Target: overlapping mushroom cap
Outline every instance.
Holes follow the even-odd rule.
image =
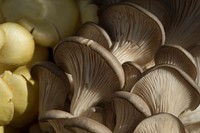
[[[110,36],[113,43],[112,48],[111,46],[111,51],[117,58],[120,62],[122,64],[125,62],[129,61],[133,61],[138,64],[142,66],[144,65],[152,59],[159,46],[163,44],[165,40],[165,34],[163,26],[159,20],[152,13],[137,5],[130,3],[122,3],[118,4],[112,5],[107,8],[100,14],[100,18],[99,23],[108,33]]]
[[[85,112],[87,109],[108,98],[110,94],[124,86],[124,72],[120,64],[116,58],[108,51],[103,47],[96,42],[92,41],[92,40],[81,37],[68,37],[57,45],[54,50],[54,57],[56,64],[66,71],[72,74],[74,85],[74,91],[70,109],[70,111],[73,115],[78,116]]]

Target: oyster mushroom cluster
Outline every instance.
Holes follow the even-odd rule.
[[[192,1],[190,0],[148,0],[106,1],[96,1],[99,7],[99,23],[87,22],[80,26],[75,35],[63,39],[53,48],[53,61],[39,62],[32,67],[31,74],[39,86],[39,111],[38,122],[30,128],[30,132],[61,133],[156,133],[200,133],[200,56],[199,52],[200,48],[199,44],[200,40],[198,36],[200,31],[200,23],[196,20],[200,19],[200,2],[197,0]]]

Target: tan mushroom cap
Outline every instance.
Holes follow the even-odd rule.
[[[76,117],[72,118],[65,120],[64,124],[65,128],[70,129],[72,131],[83,133],[86,133],[84,132],[89,133],[87,132],[92,133],[112,133],[107,127],[100,123],[96,121],[86,117]]]
[[[103,47],[97,43],[91,40],[80,37],[69,37],[64,40],[57,45],[54,50],[54,59],[57,65],[61,67],[63,70],[68,71],[72,74],[74,85],[74,92],[71,104],[70,111],[73,115],[78,116],[85,112],[89,108],[95,105],[103,100],[107,100],[111,94],[115,91],[120,89],[124,84],[124,72],[121,65],[113,55]]]
[[[69,89],[69,81],[67,77],[63,71],[53,63],[51,62],[46,61],[44,62],[40,62],[36,64],[32,67],[31,73],[34,79],[34,80],[38,81],[39,85],[39,116],[48,110],[55,109],[66,110],[65,104]]]
[[[126,62],[122,64],[123,70],[124,68],[125,78],[125,84],[122,90],[126,91],[130,91],[133,86],[137,81],[141,75],[143,71],[141,67],[133,62],[129,61],[130,62]]]
[[[113,44],[111,48],[112,53],[117,57],[121,64],[128,61],[133,61],[138,64],[142,66],[144,65],[151,60],[152,60],[155,53],[159,46],[163,44],[165,40],[165,32],[163,26],[156,16],[151,13],[145,9],[137,5],[130,3],[119,3],[110,6],[103,11],[100,15],[99,24],[107,31],[110,36],[112,41],[113,41]]]
[[[112,43],[109,36],[104,29],[97,24],[93,22],[87,22],[83,24],[82,24],[80,28],[77,30],[76,35],[79,36],[92,40],[98,43],[107,49],[109,49],[111,47]]]
[[[112,102],[113,101],[116,118],[116,122],[114,130],[114,133],[122,133],[133,132],[136,126],[147,116],[151,115],[151,113],[148,106],[147,105],[141,98],[136,95],[132,93],[123,91],[118,91],[120,92],[115,92],[112,98]]]
[[[185,126],[186,131],[189,133],[199,133],[200,131],[200,124],[198,122],[197,124],[193,124],[188,126]]]
[[[158,113],[161,112],[165,112],[170,113],[178,117],[182,112],[188,109],[194,110],[199,104],[200,97],[199,92],[199,88],[189,76],[182,71],[180,69],[179,71],[173,67],[162,65],[164,66],[160,66],[154,67],[143,73],[143,75],[136,83],[133,87],[131,91],[133,93],[137,95],[143,99],[146,102],[150,109],[152,114]]]
[[[181,69],[188,74],[191,78],[195,80],[195,79],[197,75],[197,66],[195,60],[191,54],[186,50],[180,46],[176,45],[171,46],[169,45],[164,45],[160,47],[156,53],[155,58],[154,56],[155,65],[169,64]]]
[[[184,130],[184,125],[182,124],[178,118],[170,114],[166,113],[158,113],[160,114],[153,115],[145,119],[140,123],[138,125],[134,131],[133,133],[186,133],[185,128]]]

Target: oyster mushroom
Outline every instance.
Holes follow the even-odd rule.
[[[145,119],[140,123],[139,124],[136,128],[133,133],[186,133],[186,132],[183,125],[178,118],[170,114],[166,113],[158,113],[160,114],[153,115]]]
[[[105,30],[98,25],[92,22],[87,22],[85,23],[77,30],[76,35],[79,36],[92,40],[98,43],[103,46],[107,49],[109,49],[111,47],[112,43],[109,36]]]
[[[39,87],[39,115],[38,120],[39,118],[39,123],[40,127],[43,132],[53,132],[54,130],[52,126],[47,122],[40,121],[41,118],[40,118],[46,111],[54,109],[63,110],[65,111],[68,110],[66,106],[66,100],[67,98],[70,85],[69,86],[69,81],[65,73],[58,67],[53,63],[49,62],[45,61],[47,62],[41,62],[34,65],[31,70],[31,74],[34,80],[37,81],[38,81]]]
[[[72,131],[79,133],[112,133],[107,127],[100,123],[87,117],[73,117],[75,118],[66,119],[64,123],[65,128],[66,128]]]
[[[195,44],[199,42],[200,38],[198,37],[200,33],[200,23],[198,23],[200,20],[200,9],[199,11],[200,5],[200,1],[198,0],[192,0],[194,1],[186,0],[175,0],[177,1],[171,0],[165,0],[166,3],[164,4],[168,5],[171,18],[171,24],[169,28],[167,29],[166,30],[166,44],[173,45],[179,45],[186,49],[190,48],[193,44]]]
[[[125,84],[123,88],[124,91],[130,91],[133,86],[137,81],[141,75],[143,71],[141,67],[136,64],[132,62],[126,62],[122,64],[123,70],[124,68],[125,78]]]
[[[148,106],[147,105],[141,98],[134,94],[128,92],[120,91],[119,92],[115,92],[112,98],[113,104],[114,104],[114,108],[116,115],[116,124],[113,132],[116,133],[132,133],[137,125],[147,116],[151,115],[151,113]]]
[[[170,113],[176,116],[177,117],[184,111],[188,109],[193,110],[199,105],[200,96],[199,93],[200,92],[198,87],[195,83],[191,78],[191,77],[186,74],[182,71],[182,74],[181,71],[169,66],[158,66],[152,68],[145,72],[132,88],[131,92],[137,95],[143,99],[146,102],[150,109],[152,114],[155,114],[161,112],[165,112]]]
[[[200,124],[198,123],[199,124],[194,124],[189,126],[185,126],[186,131],[189,133],[199,133],[200,131]]]
[[[66,36],[72,35],[78,24],[79,12],[77,4],[74,0],[56,0],[58,1],[50,0],[52,1],[46,0],[30,0],[26,1],[22,0],[5,0],[7,1],[3,1],[0,7],[1,12],[4,17],[5,21],[16,22],[20,23],[22,25],[28,29],[32,34],[37,44],[44,46],[52,47],[62,38]],[[20,5],[21,6],[16,6],[16,5]]]
[[[64,70],[69,72],[72,76],[74,84],[74,91],[72,100],[70,108],[70,112],[75,116],[79,116],[83,113],[89,108],[96,105],[101,102],[107,100],[114,91],[118,90],[124,86],[124,72],[121,65],[115,57],[108,51],[103,47],[97,43],[91,40],[80,37],[69,37],[57,44],[54,50],[54,59],[56,64]]]
[[[151,60],[153,59],[155,53],[160,45],[162,45],[165,41],[165,34],[163,26],[156,16],[151,13],[145,9],[137,5],[130,3],[119,3],[110,6],[104,10],[100,13],[99,22],[100,26],[101,26],[107,31],[110,36],[113,43],[110,50],[116,57],[119,61],[122,64],[128,61],[132,61],[141,66],[145,65],[147,63]]]
[[[195,80],[197,75],[197,66],[195,61],[193,57],[190,53],[180,46],[178,45],[164,45],[160,47],[156,53],[155,58],[154,56],[155,65],[160,65],[169,64],[175,67],[175,68],[179,68],[181,69],[188,74],[191,78]]]
[[[13,118],[14,112],[14,105],[12,100],[13,98],[13,94],[11,90],[10,90],[8,86],[2,79],[1,77],[0,79],[0,124],[1,126],[9,124],[10,122]]]

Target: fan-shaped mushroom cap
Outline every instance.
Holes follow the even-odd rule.
[[[176,45],[171,46],[169,45],[162,45],[158,50],[154,58],[155,64],[156,65],[158,65],[169,64],[179,68],[186,72],[191,78],[195,80],[195,79],[197,75],[197,70],[196,63],[194,59],[190,53],[180,46]]]
[[[121,64],[128,61],[133,61],[138,64],[142,66],[146,64],[148,62],[153,59],[154,55],[157,50],[159,46],[163,44],[165,40],[165,34],[163,26],[159,20],[151,13],[145,9],[137,5],[130,3],[119,3],[110,6],[103,11],[100,15],[99,24],[107,31],[110,36],[112,41],[113,41],[113,44],[111,48],[112,53],[117,57]]]
[[[199,123],[197,124],[193,124],[189,126],[185,126],[186,131],[189,133],[199,133],[200,131],[200,124]]]
[[[165,0],[167,6],[168,5],[169,6],[169,10],[171,17],[171,25],[166,31],[166,44],[173,45],[181,45],[182,47],[187,49],[188,48],[192,45],[198,42],[199,42],[200,38],[199,39],[200,29],[200,22],[199,24],[200,18],[200,9],[199,11],[200,5],[200,1],[198,0]]]
[[[184,130],[184,125],[182,124],[178,118],[170,114],[166,113],[160,113],[149,117],[145,119],[138,125],[133,133],[186,133],[185,128]]]
[[[33,77],[39,84],[39,114],[42,114],[48,110],[55,109],[66,110],[65,105],[65,101],[67,97],[68,93],[69,85],[69,81],[67,77],[63,71],[54,64],[46,61],[47,62],[42,62],[35,64],[32,68],[31,73]]]
[[[198,87],[190,77],[182,71],[182,74],[181,71],[169,66],[158,66],[150,69],[144,73],[143,74],[143,75],[136,83],[133,87],[131,91],[133,93],[137,95],[143,99],[146,102],[150,109],[152,114],[158,113],[161,112],[165,112],[170,113],[178,117],[182,112],[188,109],[194,110],[199,104],[200,97],[199,93],[199,89]]]
[[[88,133],[112,133],[107,127],[100,123],[96,121],[86,117],[75,117],[73,118],[72,118],[65,120],[64,124],[65,128],[70,129],[72,131],[83,133],[85,132]]]
[[[61,67],[63,70],[68,71],[72,74],[74,85],[74,92],[71,104],[70,111],[73,115],[78,116],[85,112],[89,108],[96,105],[98,103],[109,98],[110,94],[124,86],[124,72],[121,65],[115,57],[108,51],[103,47],[97,43],[91,40],[80,37],[69,37],[62,41],[55,47],[54,52],[54,59],[57,65]]]
[[[1,79],[3,78],[0,78],[0,124],[1,126],[9,124],[12,119],[13,119],[14,111],[14,105],[12,99],[13,99],[13,95],[7,84]]]
[[[125,78],[125,84],[123,88],[124,91],[130,91],[133,86],[139,78],[141,74],[143,71],[141,67],[133,62],[126,62],[122,64],[123,70],[124,68]]]
[[[151,113],[148,106],[147,105],[141,98],[136,95],[132,93],[121,91],[117,92],[115,92],[112,98],[116,115],[116,124],[114,129],[114,133],[132,133],[137,125],[138,125],[140,121],[141,121],[147,116],[151,115]]]
[[[112,43],[109,36],[103,28],[102,28],[98,25],[92,22],[87,22],[82,25],[81,26],[77,31],[76,34],[77,36],[81,36],[88,39],[92,40],[98,43],[107,49],[109,49],[111,47]]]
[[[146,9],[152,13],[156,16],[158,17],[158,18],[162,23],[165,28],[169,28],[168,27],[170,24],[170,19],[171,19],[167,6],[159,1],[160,0],[126,0],[126,1],[135,3],[136,4]]]

